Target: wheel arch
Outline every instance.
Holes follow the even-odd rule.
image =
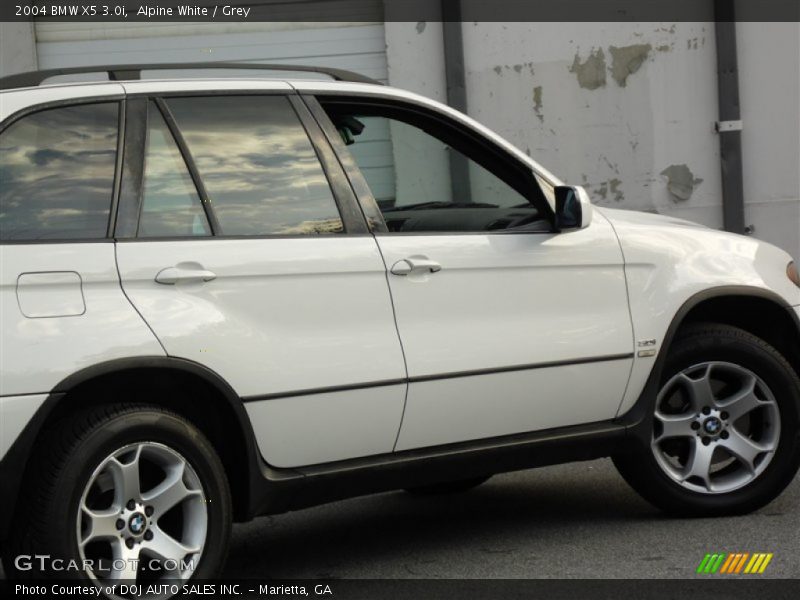
[[[800,319],[789,304],[776,293],[759,288],[741,287],[712,288],[694,296],[681,307],[680,314],[682,318],[673,332],[669,343],[682,327],[691,323],[711,322],[738,327],[762,339],[782,354],[800,376]]]
[[[704,290],[689,297],[676,312],[665,333],[661,348],[643,390],[634,406],[619,418],[628,425],[630,434],[649,442],[649,408],[655,398],[665,362],[672,344],[682,327],[694,323],[706,321],[721,323],[741,328],[765,340],[781,352],[800,375],[800,319],[787,301],[773,291],[753,286],[720,286]],[[763,323],[757,317],[753,313],[760,309],[771,315],[768,323]]]
[[[16,508],[16,501],[28,471],[28,460],[41,434],[61,418],[75,409],[111,401],[142,400],[161,405],[178,413],[198,427],[208,438],[217,451],[228,475],[236,521],[252,518],[251,511],[255,477],[261,477],[260,458],[249,418],[241,400],[229,384],[215,372],[197,363],[179,358],[157,356],[124,358],[100,363],[71,374],[56,385],[10,449],[2,462],[2,474],[5,481],[1,514],[8,516],[0,521],[0,540],[6,539]]]

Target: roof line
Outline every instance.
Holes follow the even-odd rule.
[[[164,70],[188,70],[211,69],[272,71],[307,72],[323,74],[337,81],[384,85],[379,81],[351,71],[335,68],[300,65],[240,63],[232,62],[203,62],[201,63],[169,63],[68,67],[20,73],[0,78],[0,90],[5,90],[38,86],[48,78],[65,75],[97,73],[106,72],[110,81],[141,80],[141,71]]]

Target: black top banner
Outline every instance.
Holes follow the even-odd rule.
[[[676,22],[687,21],[800,22],[800,0],[232,0],[228,2],[213,0],[155,0],[151,1],[111,0],[0,0],[0,21],[22,21],[40,20],[70,22],[92,21],[103,22],[181,22],[255,22],[310,21],[322,22],[397,21],[527,22]]]

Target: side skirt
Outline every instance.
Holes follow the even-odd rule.
[[[464,479],[568,462],[588,460],[609,456],[624,449],[629,425],[618,420],[595,423],[429,448],[294,469],[274,469],[262,463],[262,480],[252,491],[251,500],[252,516],[285,512],[352,497],[410,487]]]

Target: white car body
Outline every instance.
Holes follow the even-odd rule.
[[[572,231],[509,236],[486,234],[241,239],[75,243],[0,244],[0,459],[4,456],[48,397],[70,378],[86,369],[115,360],[167,356],[198,364],[217,374],[242,399],[264,462],[272,468],[293,468],[611,420],[628,412],[641,395],[676,316],[696,295],[732,288],[763,294],[793,308],[800,319],[800,290],[785,275],[791,256],[767,243],[660,216],[597,208],[588,227]],[[502,138],[457,111],[417,95],[387,87],[336,82],[223,79],[52,85],[0,93],[0,122],[33,107],[78,99],[161,93],[246,90],[309,94],[343,93],[411,102],[468,128],[535,172],[551,205],[559,180]],[[162,269],[180,266],[212,270],[215,280],[164,287],[153,280]],[[440,263],[441,272],[393,278],[388,272],[396,262],[418,254]]]

